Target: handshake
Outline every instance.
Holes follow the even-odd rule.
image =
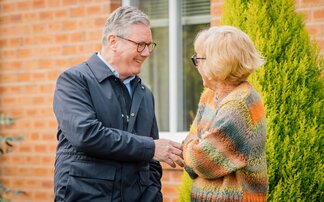
[[[182,144],[170,140],[164,139],[157,139],[159,140],[154,140],[155,144],[155,151],[153,159],[155,160],[164,162],[168,164],[172,167],[175,168],[177,163],[180,167],[183,167],[184,165],[182,153]]]

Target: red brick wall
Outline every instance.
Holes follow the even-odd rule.
[[[306,22],[306,27],[312,38],[312,39],[316,41],[321,51],[321,54],[324,55],[324,0],[296,0],[296,10],[304,14]]]
[[[77,64],[86,59],[94,52],[100,49],[100,45],[102,28],[107,15],[120,4],[120,0],[0,0],[0,112],[17,118],[14,126],[0,127],[0,135],[24,135],[25,139],[16,145],[15,151],[0,158],[0,178],[7,186],[28,192],[26,196],[13,197],[13,201],[22,202],[53,201],[53,168],[56,142],[55,138],[56,128],[56,123],[52,109],[52,101],[55,81],[60,72],[73,65]],[[317,40],[324,53],[324,13],[324,0],[296,0],[296,7],[298,11],[306,13],[307,17],[306,25],[313,38]],[[174,202],[178,199],[177,189],[181,182],[182,169],[172,169],[164,164],[163,189],[165,202]],[[221,10],[222,1],[212,0],[212,22],[217,24]]]
[[[27,192],[28,196],[14,197],[14,201],[27,201],[31,202],[42,201],[53,201],[53,170],[56,142],[55,135],[57,126],[52,109],[52,101],[55,81],[60,72],[69,67],[79,63],[90,56],[94,52],[100,48],[102,28],[108,14],[120,5],[120,1],[105,0],[0,0],[0,112],[17,118],[15,125],[1,128],[0,135],[24,135],[25,139],[17,145],[14,152],[0,158],[0,179],[9,187],[13,187]]]
[[[162,165],[163,169],[162,184],[162,192],[164,196],[164,202],[177,202],[178,198],[178,190],[181,183],[182,171],[183,170],[179,167],[178,167],[174,169],[172,168],[168,165],[163,163]]]

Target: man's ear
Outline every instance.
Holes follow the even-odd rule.
[[[113,51],[116,51],[117,47],[117,37],[114,35],[108,35],[107,38],[107,44],[109,48]]]

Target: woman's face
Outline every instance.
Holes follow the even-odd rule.
[[[204,70],[205,64],[204,66],[205,62],[206,59],[198,59],[198,61],[196,67],[198,71],[202,78],[204,87],[208,87],[209,89],[210,83],[210,82]],[[196,57],[199,58],[203,58],[202,53],[201,55],[199,51],[197,51]]]

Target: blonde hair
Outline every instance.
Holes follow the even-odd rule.
[[[205,30],[200,31],[197,35],[194,41],[194,48],[197,52],[201,52],[202,53],[201,57],[205,57],[205,43],[204,43],[208,37],[209,35],[208,29],[203,29]]]
[[[203,30],[203,34],[198,35],[195,42],[195,46],[200,50],[202,50],[203,57],[207,58],[202,64],[207,77],[213,80],[217,80],[229,83],[238,83],[247,79],[250,74],[262,66],[265,62],[264,58],[259,53],[256,49],[252,41],[247,34],[242,31],[241,30],[231,26],[221,26],[217,27],[211,27],[207,32]],[[202,42],[202,45],[196,44],[196,42]]]

